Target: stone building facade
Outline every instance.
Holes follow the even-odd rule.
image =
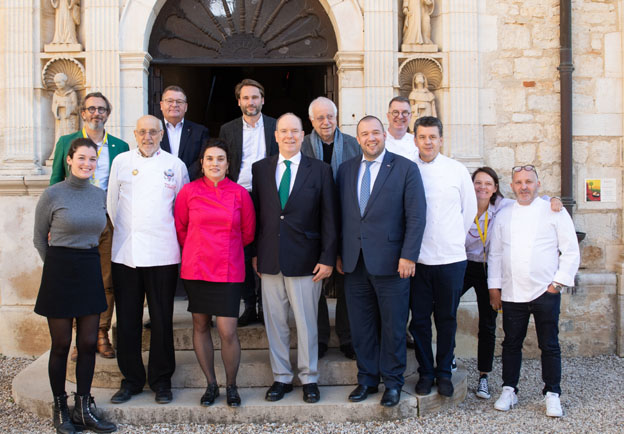
[[[502,176],[503,192],[509,196],[510,167],[519,164],[536,164],[545,194],[560,195],[561,166],[560,161],[559,0],[436,0],[431,19],[433,49],[405,51],[402,44],[403,0],[264,0],[274,10],[257,12],[269,35],[278,21],[292,26],[282,32],[296,36],[298,15],[314,15],[324,30],[298,39],[312,47],[318,37],[336,46],[326,66],[334,72],[324,82],[325,93],[338,103],[340,128],[353,134],[356,122],[367,113],[385,118],[389,99],[404,92],[416,68],[428,68],[440,118],[445,124],[445,153],[459,159],[472,169],[484,164],[492,167]],[[197,10],[198,21],[209,9],[217,20],[240,19],[241,0],[83,0],[80,5],[75,44],[54,47],[56,12],[49,0],[5,0],[0,5],[0,203],[4,211],[0,217],[0,353],[10,355],[38,355],[49,346],[46,322],[32,312],[41,273],[41,263],[32,245],[32,228],[37,198],[49,182],[49,166],[46,162],[54,144],[55,120],[51,110],[53,91],[49,80],[53,71],[66,71],[80,95],[99,89],[114,105],[106,130],[132,144],[135,119],[152,110],[155,68],[168,63],[153,51],[153,36],[166,21],[160,12],[176,9],[205,36],[209,22],[195,23],[189,11]],[[581,244],[582,262],[575,289],[563,295],[561,333],[565,355],[624,352],[624,292],[619,286],[622,264],[623,225],[622,216],[623,40],[624,15],[623,0],[573,0],[572,5],[573,101],[574,219],[577,230],[587,234]],[[461,304],[458,355],[476,355],[476,304],[468,297]],[[223,53],[206,57],[206,68],[237,67],[243,70],[258,59],[242,56],[236,60]],[[586,201],[586,179],[608,181],[615,191],[608,201]],[[262,65],[297,65],[298,59],[289,58],[284,41],[279,59],[259,60]],[[248,0],[242,2],[249,22],[263,0]],[[195,47],[206,48],[209,44],[193,41]],[[182,68],[185,63],[179,59],[176,68]],[[301,99],[299,93],[286,98]],[[267,101],[273,91],[267,87]],[[225,13],[224,3],[232,13]]]

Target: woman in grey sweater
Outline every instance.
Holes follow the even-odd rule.
[[[106,224],[106,197],[104,191],[90,184],[95,169],[98,156],[97,146],[88,138],[78,138],[73,141],[67,155],[66,162],[70,168],[70,176],[64,181],[51,186],[44,191],[37,205],[35,216],[34,244],[44,262],[41,284],[34,311],[47,318],[52,342],[48,368],[51,387],[54,397],[54,425],[58,433],[73,433],[87,428],[97,432],[111,432],[117,430],[115,425],[99,418],[92,413],[93,398],[89,395],[94,371],[96,346],[100,315],[107,307],[102,280],[99,255],[97,248],[99,237]],[[67,358],[72,338],[72,322],[75,317],[77,324],[77,336],[78,358],[76,366],[77,389],[75,407],[70,418],[65,387]]]

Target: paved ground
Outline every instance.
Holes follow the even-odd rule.
[[[571,358],[563,360],[562,402],[565,414],[562,419],[552,419],[545,416],[541,392],[539,360],[526,360],[522,368],[518,408],[506,413],[493,410],[493,403],[500,391],[500,359],[495,360],[495,370],[491,376],[491,386],[494,392],[493,398],[487,402],[474,396],[477,379],[475,359],[459,360],[469,369],[469,393],[466,401],[453,410],[420,418],[412,418],[391,422],[371,422],[364,424],[312,424],[280,425],[276,424],[214,425],[174,425],[162,424],[143,426],[119,425],[120,433],[266,433],[426,433],[443,432],[506,433],[565,432],[572,433],[591,432],[620,433],[624,431],[624,360],[615,356],[604,356],[593,358]],[[0,356],[0,433],[53,433],[51,420],[43,420],[21,410],[13,401],[11,395],[11,382],[14,376],[32,361],[28,359],[10,358]],[[48,383],[40,386],[48,388]]]

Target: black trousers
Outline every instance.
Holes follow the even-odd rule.
[[[487,285],[487,279],[486,264],[472,261],[468,261],[463,284],[462,297],[470,288],[474,287],[477,301],[479,315],[478,330],[478,371],[488,373],[492,371],[496,334],[496,324],[497,312],[490,306],[489,291]]]
[[[251,258],[252,260],[252,248],[250,244],[244,248],[245,274],[246,272],[244,286],[241,296],[244,302],[245,308],[255,308],[257,303],[258,307],[262,307],[262,300],[260,280],[253,268]]]
[[[175,370],[175,354],[174,350],[172,320],[178,270],[178,264],[162,266],[132,268],[121,264],[113,263],[112,269],[117,317],[117,358],[119,367],[124,379],[121,386],[135,392],[143,389],[146,381],[146,374],[142,359],[141,347],[143,327],[142,321],[143,313],[143,304],[146,296],[151,322],[150,350],[148,362],[147,379],[150,388],[155,391],[171,388],[171,378]]]
[[[334,269],[333,273],[324,283],[329,286],[333,286],[336,292],[337,300],[335,315],[335,331],[338,336],[340,345],[346,345],[351,344],[351,332],[346,304],[346,300],[344,288],[344,276]],[[322,292],[319,299],[318,312],[318,342],[328,345],[330,338],[330,323],[327,303],[325,295]]]

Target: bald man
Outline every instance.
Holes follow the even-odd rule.
[[[138,120],[134,133],[138,147],[120,155],[114,160],[110,173],[107,200],[107,207],[114,229],[112,248],[112,272],[117,313],[118,363],[123,378],[120,389],[111,397],[111,402],[118,404],[128,401],[132,396],[142,392],[146,379],[141,348],[143,302],[146,295],[152,325],[147,377],[148,384],[155,393],[155,402],[164,404],[172,401],[171,378],[175,369],[175,359],[172,324],[173,304],[180,254],[173,217],[173,208],[176,195],[189,180],[186,166],[179,158],[161,150],[160,143],[163,137],[162,121],[148,114]]]

